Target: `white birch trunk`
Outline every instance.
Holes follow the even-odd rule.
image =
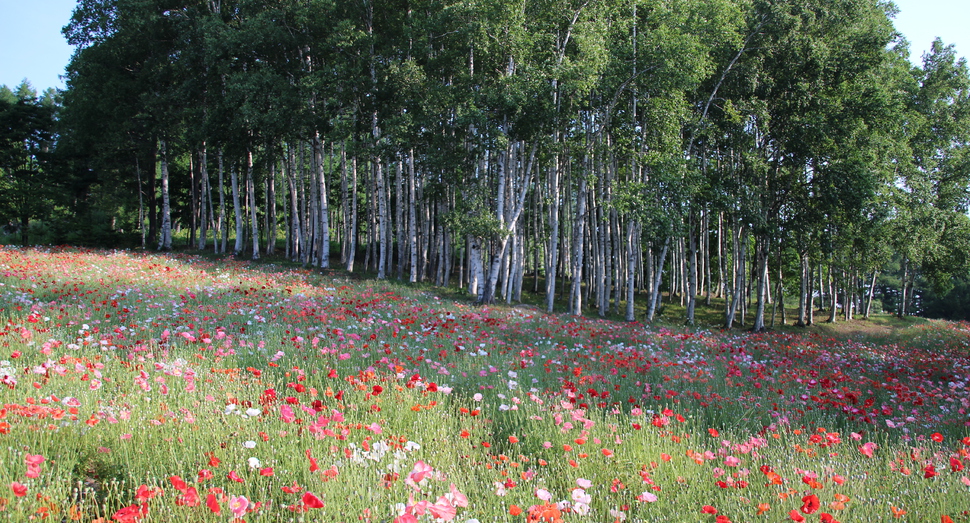
[[[546,286],[546,309],[549,314],[553,312],[554,306],[558,265],[560,224],[559,219],[559,204],[560,200],[559,187],[560,170],[559,165],[559,153],[553,155],[553,163],[550,168],[548,193],[550,198],[549,217],[550,234],[547,247],[548,251],[545,270]]]
[[[291,144],[287,152],[287,169],[286,176],[289,189],[290,201],[290,224],[289,233],[290,259],[293,261],[299,261],[301,257],[303,231],[302,230],[301,209],[297,181],[295,152]]]
[[[235,236],[234,255],[237,256],[242,253],[244,245],[244,228],[238,178],[238,170],[235,166],[230,170],[235,222]]]
[[[259,224],[258,224],[254,177],[252,152],[250,149],[247,153],[247,194],[249,202],[249,207],[251,224],[252,244],[252,259],[257,261],[260,257],[259,238]]]
[[[199,155],[201,182],[201,201],[199,235],[197,245],[197,250],[205,250],[207,245],[208,223],[209,216],[207,212],[207,201],[211,206],[211,194],[207,164],[207,151],[204,141]]]
[[[274,160],[270,165],[267,182],[266,204],[267,208],[266,213],[267,229],[266,233],[267,241],[265,252],[268,256],[274,254],[277,240],[277,228],[276,183],[276,161]]]
[[[469,285],[468,287],[469,293],[477,298],[481,295],[480,291],[483,286],[484,270],[482,259],[482,241],[479,237],[468,236],[469,270]]]
[[[172,246],[172,230],[170,199],[169,188],[169,171],[167,157],[167,144],[165,140],[159,140],[159,152],[161,176],[162,212],[161,237],[159,249],[165,251],[171,250]]]
[[[381,158],[375,155],[374,162],[375,184],[376,186],[375,191],[377,198],[377,240],[379,249],[378,256],[377,279],[381,280],[387,277],[388,246],[387,215],[387,207],[386,194],[384,184],[383,167]]]
[[[648,296],[648,307],[646,319],[647,323],[652,323],[654,319],[661,296],[661,292],[660,288],[662,283],[663,269],[669,249],[671,238],[666,238],[657,263],[652,274],[651,292]]]
[[[577,206],[574,222],[573,250],[572,255],[572,283],[570,293],[570,300],[569,313],[575,315],[582,315],[582,283],[585,237],[587,198],[587,183],[585,177],[581,175],[577,197],[576,196]]]
[[[635,290],[635,277],[638,258],[636,248],[639,242],[636,233],[638,228],[632,220],[627,225],[627,230],[626,247],[627,251],[626,292],[625,320],[631,322],[635,320],[635,310],[634,306]]]
[[[222,254],[226,253],[228,248],[228,225],[226,221],[225,182],[224,184],[224,159],[223,150],[220,149],[218,155],[219,198],[220,200],[220,206],[218,218],[216,224],[216,243],[215,251]]]
[[[688,244],[687,261],[688,265],[687,276],[687,293],[686,324],[690,325],[694,325],[695,321],[695,310],[697,293],[697,263],[698,259],[697,250],[697,239],[694,228],[693,219],[693,213],[688,219],[689,226],[688,235]]]
[[[869,319],[874,295],[875,286],[879,271],[874,271],[870,285],[868,290],[866,303],[864,317],[865,319]]]
[[[765,330],[764,314],[766,305],[768,298],[767,294],[768,284],[768,247],[765,240],[761,240],[756,242],[758,246],[756,250],[758,273],[756,283],[756,308],[752,330],[755,332],[761,332]]]
[[[726,311],[725,328],[728,329],[732,328],[734,323],[739,304],[743,304],[742,296],[744,287],[745,259],[747,236],[747,232],[743,226],[739,228],[735,223],[732,235],[732,242],[734,270],[733,285],[731,291],[731,301],[729,306]]]
[[[329,214],[328,195],[326,179],[326,174],[324,166],[324,156],[323,145],[320,137],[320,133],[316,132],[313,141],[313,145],[315,161],[314,161],[317,171],[317,180],[319,184],[318,190],[319,200],[319,236],[320,240],[319,265],[320,268],[329,268],[330,246],[330,233]]]
[[[417,211],[416,188],[414,157],[414,150],[409,151],[408,160],[408,225],[407,232],[409,251],[409,282],[414,283],[418,282],[418,234]]]
[[[497,218],[503,226],[500,237],[492,242],[492,258],[487,280],[481,301],[486,304],[494,301],[496,288],[501,265],[506,256],[509,237],[517,232],[518,221],[522,213],[528,190],[531,184],[532,173],[538,142],[532,145],[526,164],[516,174],[511,181],[511,186],[507,187],[509,180],[509,165],[511,161],[512,153],[500,155],[499,166],[499,175],[497,197]],[[506,202],[506,191],[514,197],[513,201]],[[516,145],[521,149],[521,142]],[[510,209],[505,208],[510,205]]]
[[[356,256],[358,227],[358,201],[356,192],[357,182],[357,159],[355,155],[351,160],[351,200],[351,206],[348,253],[346,267],[348,272],[353,273],[355,260]]]
[[[406,248],[406,234],[407,228],[404,222],[403,201],[404,197],[403,192],[404,185],[403,180],[403,159],[399,152],[395,164],[395,177],[396,193],[395,218],[394,222],[396,233],[397,271],[397,279],[403,279],[404,270],[406,259],[404,252]]]

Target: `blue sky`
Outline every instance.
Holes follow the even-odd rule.
[[[67,23],[76,4],[75,0],[0,0],[0,83],[14,88],[26,77],[38,92],[50,87],[64,88],[64,84],[59,78],[70,58],[73,49],[65,42],[60,30]],[[936,36],[941,37],[946,44],[955,44],[959,56],[970,56],[970,0],[894,0],[901,12],[896,20],[896,27],[910,40],[913,52],[911,59],[916,64]]]

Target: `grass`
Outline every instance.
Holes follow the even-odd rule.
[[[522,521],[545,506],[562,521],[781,521],[804,517],[810,521],[966,521],[970,440],[968,432],[970,341],[966,324],[877,318],[760,333],[704,327],[718,308],[704,309],[695,328],[681,326],[671,305],[656,326],[544,313],[530,307],[478,307],[455,290],[362,279],[335,270],[324,274],[274,260],[259,264],[178,253],[165,255],[112,251],[2,248],[0,257],[0,404],[0,520],[157,521],[436,521]],[[29,463],[44,458],[35,475]]]

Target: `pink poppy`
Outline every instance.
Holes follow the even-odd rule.
[[[41,470],[41,465],[46,459],[41,455],[37,455],[25,454],[25,462],[27,466],[26,476],[29,478],[38,478]]]
[[[419,460],[415,464],[409,478],[416,483],[420,483],[424,479],[432,474],[433,468],[424,462]]]
[[[441,496],[434,504],[428,506],[428,510],[433,517],[448,521],[453,520],[457,513],[456,507],[445,497]]]
[[[452,483],[450,485],[451,503],[456,507],[468,507],[468,500],[466,496],[458,490],[456,486]]]
[[[244,517],[249,506],[249,500],[244,496],[234,496],[230,498],[229,505],[230,510],[236,517],[240,518]]]

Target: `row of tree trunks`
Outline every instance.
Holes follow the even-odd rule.
[[[621,217],[612,201],[619,179],[614,157],[591,146],[579,167],[555,154],[539,184],[534,181],[538,143],[510,142],[503,148],[486,152],[478,166],[485,187],[493,187],[497,233],[492,239],[471,233],[456,237],[441,219],[456,209],[455,197],[472,198],[466,187],[434,192],[433,198],[421,195],[425,185],[440,179],[440,175],[418,167],[413,149],[386,156],[374,154],[364,161],[363,180],[357,155],[348,153],[345,144],[325,144],[318,137],[308,143],[285,144],[277,155],[262,151],[258,163],[253,148],[228,165],[232,203],[227,206],[224,153],[219,150],[216,181],[212,179],[211,158],[204,143],[198,148],[192,170],[191,243],[205,250],[211,233],[215,252],[224,252],[231,231],[235,240],[234,253],[241,256],[248,246],[251,258],[274,254],[281,218],[285,222],[287,258],[322,268],[329,268],[331,236],[335,231],[346,270],[354,272],[362,233],[366,239],[365,269],[376,270],[379,279],[393,274],[412,282],[427,280],[443,286],[451,281],[453,267],[458,269],[458,284],[484,302],[519,300],[527,275],[545,278],[545,309],[554,311],[560,275],[570,282],[565,310],[582,315],[587,302],[600,316],[621,312],[628,321],[634,321],[637,289],[647,291],[644,319],[654,321],[664,292],[680,296],[686,307],[686,322],[693,325],[697,299],[726,296],[724,326],[745,325],[747,307],[753,307],[753,329],[764,330],[767,306],[772,303],[771,326],[780,310],[781,323],[786,322],[784,275],[781,270],[781,248],[769,249],[768,239],[751,235],[749,226],[735,216],[716,213],[716,220],[705,208],[687,211],[682,235],[646,240],[636,219]],[[833,260],[823,266],[804,252],[800,257],[797,325],[811,325],[815,298],[821,298],[829,321],[870,313],[876,274],[838,269]],[[171,248],[171,208],[168,192],[168,146],[160,139],[157,150],[162,200],[160,248]],[[330,193],[339,186],[341,204],[329,206]],[[230,208],[234,214],[235,227],[226,226],[225,217]],[[282,192],[277,190],[277,173],[282,175]],[[592,171],[596,177],[572,175]],[[560,251],[570,254],[563,263]]]

